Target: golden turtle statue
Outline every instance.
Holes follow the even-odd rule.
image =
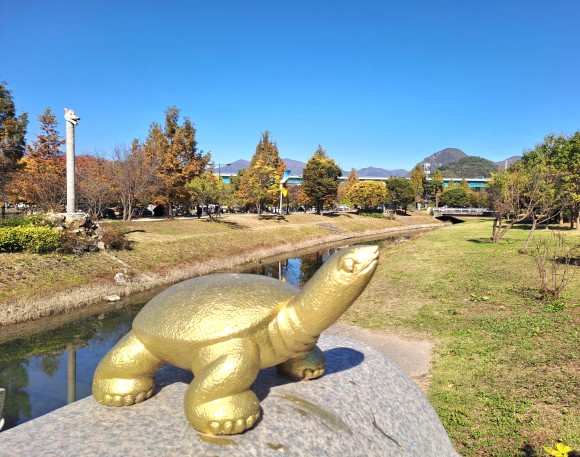
[[[278,280],[262,276],[245,274],[216,274],[184,281],[169,288],[149,301],[132,322],[132,330],[103,357],[96,370],[93,382],[93,396],[100,403],[115,406],[126,406],[146,400],[153,394],[155,372],[165,363],[193,371],[194,377],[186,392],[184,402],[185,414],[191,426],[202,432],[214,434],[236,434],[252,427],[261,415],[258,397],[250,389],[260,369],[277,365],[280,372],[301,379],[315,379],[324,373],[326,361],[323,353],[316,345],[320,333],[332,325],[360,295],[376,269],[379,254],[377,246],[357,246],[338,251],[324,264],[301,290]]]

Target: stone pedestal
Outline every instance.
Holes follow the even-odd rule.
[[[211,436],[200,434],[188,425],[183,412],[183,398],[187,384],[191,379],[191,373],[171,367],[163,367],[158,374],[158,392],[151,399],[131,407],[119,408],[102,406],[89,397],[0,434],[0,456],[26,455],[31,456],[195,456],[407,456],[457,456],[437,415],[415,383],[394,363],[375,350],[359,342],[323,335],[319,343],[328,360],[327,373],[319,380],[296,382],[278,375],[275,369],[263,370],[253,387],[262,404],[262,418],[254,428],[241,435],[227,436]]]

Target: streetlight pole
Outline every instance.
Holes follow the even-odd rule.
[[[218,163],[218,176],[220,179],[221,181],[221,167],[222,165],[226,166],[230,166],[231,164],[232,163],[222,164]]]

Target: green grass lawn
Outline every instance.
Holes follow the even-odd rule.
[[[544,300],[540,297],[538,272],[532,256],[518,253],[528,233],[525,227],[512,229],[498,246],[490,243],[491,223],[486,221],[471,221],[424,234],[417,239],[385,249],[377,272],[370,285],[344,318],[359,326],[427,334],[437,342],[429,396],[459,452],[467,456],[544,456],[544,445],[554,446],[561,440],[576,450],[580,450],[580,274],[576,274],[559,299]],[[565,232],[571,244],[580,244],[580,232]],[[535,238],[549,235],[546,230],[536,232]]]

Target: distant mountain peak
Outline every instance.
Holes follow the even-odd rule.
[[[508,158],[494,163],[502,170],[513,163],[521,159],[523,157],[519,155],[515,156],[512,156]]]
[[[369,166],[356,171],[359,177],[382,177],[386,178],[395,176],[396,177],[401,177],[405,176],[409,171],[401,169],[392,170],[388,170],[381,168]]]
[[[283,161],[286,166],[287,169],[291,171],[291,175],[302,175],[303,168],[306,166],[306,163],[287,158],[284,158]]]

